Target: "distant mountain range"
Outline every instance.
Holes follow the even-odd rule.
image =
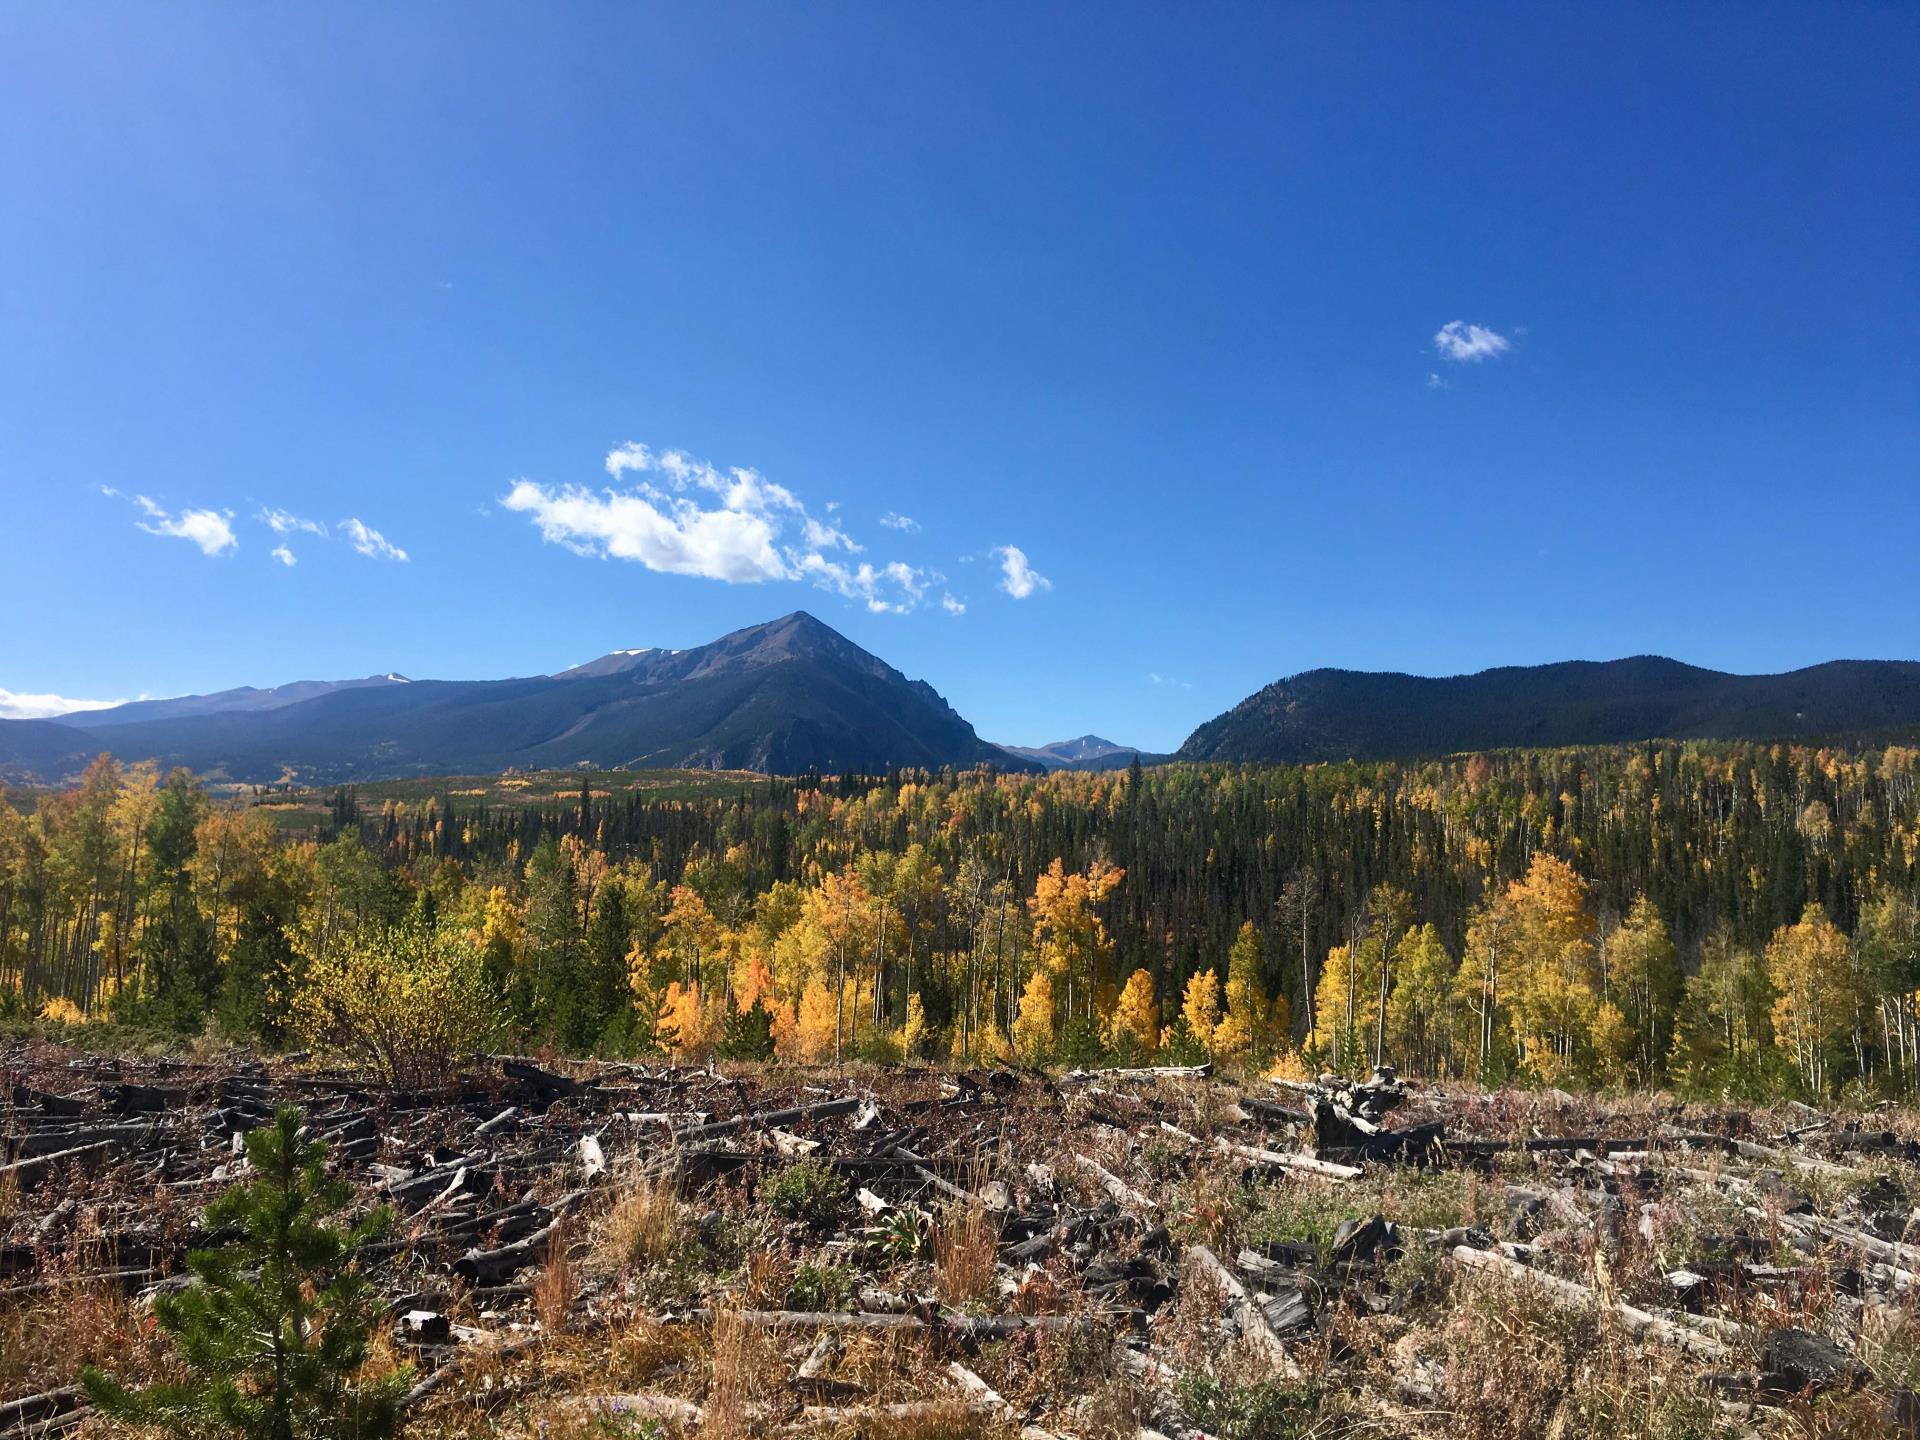
[[[1049,770],[1104,770],[1128,768],[1137,757],[1144,764],[1158,763],[1168,757],[1148,753],[1092,735],[1084,735],[1072,740],[1058,741],[1037,748],[1003,744],[999,748],[1021,759],[1033,762]]]
[[[217,781],[314,783],[514,769],[691,767],[793,773],[986,766],[1025,771],[1117,769],[1165,760],[1281,763],[1422,757],[1495,748],[1625,743],[1654,738],[1830,738],[1920,730],[1920,662],[1839,661],[1779,675],[1734,676],[1657,657],[1502,668],[1447,679],[1320,668],[1274,683],[1196,730],[1173,757],[1147,754],[1091,734],[1036,747],[989,744],[925,682],[912,680],[802,611],[689,650],[623,649],[549,676],[466,682],[415,680],[393,674],[137,702],[45,720],[0,720],[0,780],[48,784],[70,779],[97,753],[183,766]]]
[[[1175,755],[1178,760],[1277,763],[1421,757],[1493,748],[1625,743],[1649,739],[1834,737],[1920,726],[1920,663],[1899,661],[1837,661],[1777,675],[1733,675],[1652,655],[1606,662],[1568,662],[1531,667],[1505,667],[1447,679],[1322,668],[1277,681],[1195,730]]]
[[[1038,766],[986,742],[928,684],[908,678],[803,611],[690,650],[623,650],[553,676],[474,682],[408,680],[396,674],[342,682],[311,682],[125,705],[42,721],[0,721],[0,777],[45,783],[69,778],[103,749],[126,761],[150,759],[232,781],[321,783],[414,775],[594,765],[601,768],[694,767],[785,773],[979,765],[1031,770]]]

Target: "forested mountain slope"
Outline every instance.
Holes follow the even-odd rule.
[[[231,709],[112,724],[90,715],[85,724],[0,722],[0,777],[49,781],[71,776],[102,750],[128,762],[149,759],[216,777],[263,783],[290,777],[318,781],[574,766],[725,768],[784,773],[994,764],[1018,769],[1023,763],[987,743],[928,684],[912,681],[806,613],[796,613],[689,650],[626,652],[558,676],[475,682],[423,681],[332,688],[312,698],[267,709]]]
[[[1654,738],[1695,739],[1838,737],[1920,726],[1920,662],[1839,660],[1778,675],[1736,675],[1695,667],[1661,657],[1642,656],[1619,660],[1491,669],[1471,675],[1439,678],[1330,669],[1310,671],[1273,683],[1194,731],[1177,753],[1179,759],[1277,763],[1433,756],[1492,748],[1614,744]]]

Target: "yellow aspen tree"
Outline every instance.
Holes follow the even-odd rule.
[[[1269,1002],[1261,977],[1265,959],[1264,939],[1251,920],[1243,924],[1230,948],[1225,997],[1225,1014],[1216,1031],[1213,1049],[1220,1058],[1233,1060],[1248,1059],[1258,1062],[1271,1052],[1274,1042],[1274,1005]]]
[[[1636,899],[1625,922],[1614,933],[1605,949],[1604,989],[1627,1032],[1627,1055],[1618,1058],[1630,1060],[1642,1080],[1651,1080],[1659,1062],[1668,1050],[1672,1011],[1682,985],[1677,953],[1658,909],[1643,895]],[[1618,1052],[1617,1035],[1611,1049]]]
[[[1142,1058],[1152,1053],[1158,1041],[1158,1011],[1152,978],[1145,968],[1136,968],[1130,975],[1117,1000],[1108,1035],[1108,1044],[1125,1059]]]
[[[1182,1015],[1193,1038],[1208,1054],[1212,1053],[1221,1015],[1220,985],[1216,969],[1211,968],[1194,974],[1189,980],[1183,996]]]
[[[819,978],[808,980],[798,1005],[794,1048],[796,1058],[804,1062],[816,1063],[832,1055],[835,1049],[838,1013],[835,996]]]
[[[1771,1012],[1777,1043],[1790,1049],[1803,1080],[1815,1093],[1826,1089],[1829,1050],[1851,1029],[1858,997],[1848,938],[1833,924],[1820,904],[1811,904],[1797,923],[1777,929],[1765,952],[1769,976],[1778,995]]]
[[[711,1053],[716,1041],[721,1006],[706,1004],[698,982],[683,985],[675,980],[668,985],[656,1024],[656,1036],[678,1061],[683,1063],[703,1061]]]
[[[902,1054],[907,1059],[926,1058],[925,1052],[932,1037],[932,1030],[926,1018],[922,999],[918,992],[913,992],[908,999],[906,1019],[899,1032],[899,1042]]]
[[[1013,1025],[1011,1040],[1016,1052],[1028,1060],[1039,1061],[1052,1057],[1055,1042],[1054,994],[1052,983],[1045,969],[1036,967],[1025,986]]]
[[[1366,1008],[1376,994],[1380,970],[1380,946],[1376,936],[1364,936],[1352,944],[1330,948],[1314,996],[1315,1024],[1313,1043],[1334,1071],[1343,1073],[1360,1065],[1366,1058],[1366,1042],[1361,1030]]]

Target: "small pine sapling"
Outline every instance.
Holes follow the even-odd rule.
[[[248,1440],[382,1440],[397,1433],[408,1377],[403,1371],[369,1382],[359,1381],[374,1317],[371,1287],[350,1268],[355,1253],[390,1224],[389,1212],[378,1210],[349,1229],[327,1223],[352,1199],[350,1187],[325,1173],[325,1145],[301,1140],[301,1111],[284,1105],[270,1126],[250,1133],[245,1150],[255,1178],[223,1193],[205,1213],[207,1231],[234,1233],[228,1244],[191,1253],[186,1263],[196,1282],[153,1301],[158,1323],[176,1337],[191,1378],[130,1390],[90,1367],[81,1382],[97,1409],[114,1418],[165,1426],[172,1435],[244,1437]]]

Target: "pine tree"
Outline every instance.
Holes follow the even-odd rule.
[[[328,1223],[352,1198],[348,1185],[325,1174],[325,1145],[301,1140],[301,1111],[285,1105],[270,1126],[249,1134],[245,1151],[257,1178],[225,1192],[205,1213],[209,1232],[236,1231],[237,1238],[220,1248],[192,1252],[186,1263],[198,1283],[154,1299],[159,1324],[176,1337],[193,1378],[129,1391],[98,1370],[83,1371],[82,1381],[96,1409],[116,1418],[165,1426],[171,1435],[239,1435],[249,1440],[380,1440],[397,1432],[408,1376],[402,1371],[364,1384],[355,1379],[367,1355],[374,1310],[370,1286],[349,1268],[357,1250],[384,1230],[391,1217],[381,1209],[347,1230]]]

